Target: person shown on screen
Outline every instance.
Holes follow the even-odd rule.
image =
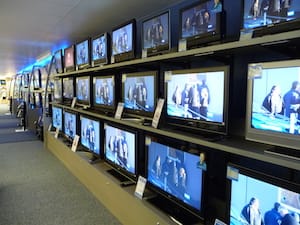
[[[108,81],[106,80],[105,79],[101,85],[100,92],[100,96],[102,100],[103,103],[106,104],[110,104],[111,102],[109,96],[109,90]]]
[[[136,83],[135,88],[133,94],[133,96],[136,102],[136,106],[137,108],[146,110],[148,106],[147,105],[147,88],[145,83],[145,79],[143,78],[142,78]]]
[[[200,120],[200,94],[198,89],[195,83],[190,89],[189,94],[189,110],[191,111],[193,119],[194,118],[199,118]]]
[[[82,45],[80,49],[79,55],[80,61],[79,59],[79,63],[83,63],[81,64],[86,63],[87,63],[86,52],[86,50],[85,45]]]
[[[184,108],[183,118],[184,116],[184,118],[188,118],[189,116],[189,110],[188,112],[190,99],[189,93],[190,91],[190,87],[188,83],[186,83],[184,87],[184,89],[181,94],[181,104]]]
[[[281,221],[280,208],[280,203],[276,202],[274,203],[274,207],[270,210],[265,213],[264,218],[264,224],[267,225],[280,225]]]
[[[161,159],[160,155],[157,155],[153,164],[152,169],[155,175],[155,177],[159,179],[160,178],[162,174],[162,170]]]
[[[198,161],[196,166],[198,166],[196,167],[203,170],[206,171],[207,167],[205,159],[205,153],[201,152],[199,156],[199,163]]]
[[[103,43],[101,39],[102,38],[99,38],[96,45],[95,50],[96,55],[97,57],[96,56],[97,59],[101,57],[105,56],[104,50]]]
[[[163,36],[164,32],[164,28],[161,22],[161,19],[156,17],[152,25],[151,30],[151,40],[152,44],[150,45],[154,46],[158,45],[164,42]]]
[[[164,181],[164,187],[163,187],[165,191],[166,191],[170,190],[170,186],[172,186],[173,182],[172,175],[173,167],[173,163],[172,159],[170,159],[167,155],[162,165],[162,173]]]
[[[126,30],[126,28],[123,28],[120,33],[117,41],[117,45],[118,51],[116,52],[120,53],[128,51],[129,48],[128,43],[128,34]]]
[[[206,81],[204,78],[201,85],[197,84],[198,86],[198,91],[200,94],[200,119],[203,120],[207,120],[208,108],[210,101],[210,93],[209,88],[206,83]]]
[[[244,207],[241,212],[241,217],[246,225],[263,225],[263,222],[261,213],[259,207],[259,199],[253,197],[249,200],[251,201],[245,206]]]
[[[192,34],[192,29],[191,18],[189,17],[187,17],[184,22],[183,25],[182,29],[182,33],[186,34],[184,35],[182,36],[188,36]]]
[[[126,166],[127,168],[128,154],[128,145],[126,140],[126,136],[124,132],[120,131],[118,132],[120,132],[117,137],[118,143],[118,156],[119,160],[125,168]]]
[[[281,15],[280,13],[281,17],[282,17],[286,20],[287,20],[288,12],[291,6],[292,2],[292,0],[281,0]]]
[[[268,114],[269,112],[271,116],[275,116],[277,114],[281,114],[283,110],[283,100],[281,94],[280,87],[276,85],[273,85],[269,93],[265,98],[262,104],[264,110],[268,111]]]
[[[185,192],[186,193],[187,177],[186,169],[185,168],[181,166],[180,168],[179,166],[178,181],[178,189],[181,195],[184,196]]]
[[[92,121],[89,121],[89,123],[86,130],[86,138],[88,142],[88,146],[90,150],[94,151],[95,149],[95,140],[96,138],[94,126]]]
[[[181,105],[181,93],[180,89],[178,85],[176,85],[175,90],[172,96],[172,100],[175,104],[176,107],[180,105]]]
[[[280,214],[282,218],[281,221],[281,225],[299,225],[299,223],[297,223],[297,219],[290,213],[289,213],[288,209],[287,209],[283,207],[280,210]]]
[[[220,0],[214,0],[214,5],[211,11],[215,13],[223,11],[222,10],[222,4]]]
[[[280,18],[279,15],[280,17],[281,4],[281,0],[269,0],[268,15],[273,16],[272,18],[272,22],[275,23],[280,22]]]

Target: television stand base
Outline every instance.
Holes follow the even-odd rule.
[[[95,164],[101,161],[101,158],[98,157],[94,155],[89,159],[89,163],[91,164]]]
[[[128,183],[129,185],[129,182],[134,182],[132,181],[128,178],[120,173],[114,169],[110,169],[108,170],[107,171],[107,172],[118,180],[119,180],[122,186],[122,182],[123,184]]]
[[[287,158],[298,160],[300,160],[300,151],[298,150],[287,148],[275,146],[276,147],[273,147],[264,151],[265,153],[270,154],[276,155]]]

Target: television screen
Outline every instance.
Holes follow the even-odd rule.
[[[76,63],[79,69],[81,69],[86,68],[90,66],[90,40],[88,39],[85,40],[77,44],[76,45]]]
[[[98,76],[93,78],[93,82],[94,86],[93,90],[94,102],[94,106],[97,107],[114,108],[115,104],[115,77],[113,76]]]
[[[60,79],[54,79],[54,101],[57,102],[61,102],[62,100],[62,80]]]
[[[155,138],[147,137],[149,140],[147,151],[147,180],[155,190],[157,190],[164,195],[171,195],[171,199],[175,201],[185,208],[192,209],[192,211],[200,216],[202,211],[203,184],[204,178],[203,170],[204,172],[206,170],[199,161],[200,159],[199,155],[194,154],[175,148],[164,142],[162,140],[158,141]]]
[[[180,39],[187,39],[187,48],[197,47],[198,45],[213,41],[221,38],[222,34],[222,18],[222,12],[223,8],[221,0],[206,0],[208,1],[203,1],[187,8],[181,10],[180,18],[181,20],[181,30]]]
[[[148,72],[140,72],[125,74],[122,75],[122,96],[124,104],[124,108],[126,109],[127,113],[132,113],[137,115],[139,114],[147,116],[151,116],[154,111],[156,105],[157,95],[157,84],[156,86],[157,78],[157,71],[150,71]]]
[[[248,89],[247,112],[247,127],[246,138],[252,140],[278,146],[287,147],[300,150],[299,142],[300,138],[300,60],[279,61],[249,64],[248,71]]]
[[[128,22],[123,25],[119,26],[112,31],[112,56],[114,56],[115,63],[116,62],[118,62],[126,60],[133,59],[135,56],[135,43],[136,27],[135,20],[131,20],[133,21]]]
[[[54,55],[55,61],[55,69],[57,73],[63,73],[63,56],[61,48],[60,50],[56,51]]]
[[[66,111],[64,111],[64,129],[63,133],[69,138],[73,140],[76,134],[77,119],[76,118],[77,115],[74,113]]]
[[[84,76],[86,77],[76,77],[76,89],[77,99],[77,103],[80,104],[88,106],[90,106],[90,77],[88,76]]]
[[[143,49],[147,50],[147,55],[157,54],[163,51],[167,51],[170,50],[170,28],[169,15],[169,11],[159,15],[146,20],[142,23],[142,45]]]
[[[74,89],[73,78],[71,77],[67,78],[63,78],[63,96],[64,100],[72,100],[74,96]]]
[[[105,124],[104,128],[105,130],[105,157],[106,161],[112,165],[115,169],[123,170],[119,172],[124,172],[125,177],[127,174],[132,177],[136,177],[136,155],[137,145],[136,134],[129,131],[125,129]]]
[[[81,123],[81,136],[80,141],[81,139],[81,145],[82,145],[89,150],[97,155],[100,155],[100,143],[101,145],[100,138],[100,123],[98,120],[86,117],[82,115],[81,115],[80,119]]]
[[[63,128],[62,123],[63,125],[62,116],[62,108],[54,106],[52,108],[52,126],[57,129],[58,128],[61,132],[62,130],[62,126]]]
[[[224,66],[225,67],[220,67],[186,70],[172,71],[165,74],[166,89],[167,117],[170,123],[186,126],[190,128],[206,129],[215,132],[226,133],[227,112],[228,78],[228,67]],[[207,124],[211,124],[211,126],[206,126]]]
[[[267,177],[261,174],[251,173],[247,172],[247,170],[240,170],[237,179],[233,179],[231,182],[230,195],[231,193],[230,206],[230,224],[235,225],[253,224],[280,225],[278,224],[287,225],[295,225],[299,224],[300,202],[299,203],[300,189],[299,184],[292,188],[292,186],[286,184],[282,185],[283,181],[279,181],[273,178]]]
[[[72,71],[75,70],[75,47],[76,46],[73,45],[69,46],[70,47],[64,49],[64,64],[66,72]]]
[[[104,33],[104,34],[97,36],[92,39],[92,62],[93,66],[95,66],[108,63],[108,54],[110,49],[109,48],[109,37],[107,33]]]
[[[33,72],[31,77],[32,87],[33,89],[37,89],[41,88],[41,72],[39,68],[40,67],[35,67],[34,69],[33,67]]]
[[[300,6],[299,1],[283,0],[284,1],[276,0],[269,1],[265,0],[260,1],[258,0],[244,0],[244,12],[243,29],[249,29],[262,28],[267,26],[269,27],[287,23],[288,29],[292,29],[293,25],[289,22],[294,22],[299,24],[300,13]],[[298,24],[298,30],[299,26]]]

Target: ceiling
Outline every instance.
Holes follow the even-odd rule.
[[[132,18],[140,18],[153,12],[158,11],[176,3],[182,2],[182,0],[153,0],[149,1],[135,0],[128,0],[124,1],[118,0],[7,0],[0,3],[0,77],[7,76],[12,76],[23,70],[28,66],[34,64],[41,56],[50,51],[51,53],[83,39],[89,37],[108,31],[112,28]]]

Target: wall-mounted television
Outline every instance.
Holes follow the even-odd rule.
[[[169,71],[165,72],[165,84],[166,114],[166,124],[177,127],[181,127],[190,131],[203,131],[211,133],[226,134],[228,125],[227,117],[229,85],[229,66],[221,66],[217,67],[213,67],[193,69]]]
[[[64,49],[64,66],[65,72],[70,72],[75,70],[76,63],[75,62],[76,60],[75,55],[76,57],[75,51],[76,53],[75,49],[75,45],[72,45]]]
[[[117,176],[121,182],[127,181],[128,179],[132,181],[136,181],[138,171],[137,167],[138,147],[138,137],[136,131],[126,128],[115,125],[108,124],[104,124],[105,136],[105,149],[104,158],[107,163],[112,166],[112,170],[108,170],[114,174],[118,174],[122,176]],[[114,170],[118,173],[113,173]]]
[[[90,107],[91,103],[90,105],[90,76],[84,76],[82,77],[76,77],[76,95],[77,99],[76,103],[78,103],[78,105],[87,106],[85,107]]]
[[[32,71],[31,78],[30,77],[32,86],[29,88],[33,89],[30,91],[40,89],[41,87],[41,82],[42,84],[41,79],[42,79],[41,76],[42,76],[41,73],[40,68],[35,66],[34,67]]]
[[[114,59],[115,62],[119,62],[128,60],[133,59],[135,58],[136,38],[136,23],[135,19],[134,19],[116,27],[112,30],[112,55]]]
[[[93,153],[93,155],[91,159],[91,162],[95,160],[100,158],[102,153],[101,152],[102,141],[101,136],[101,122],[98,120],[94,118],[88,116],[82,115],[80,115],[80,141],[82,146],[89,151]]]
[[[64,109],[63,116],[63,122],[64,124],[63,129],[63,133],[66,138],[70,141],[72,141],[77,133],[77,113],[71,111],[65,110]]]
[[[110,38],[107,32],[92,38],[91,43],[91,47],[92,51],[91,60],[92,66],[97,66],[107,64],[109,63],[110,49]]]
[[[68,104],[71,103],[72,100],[74,96],[74,81],[73,77],[64,77],[63,80],[63,102]]]
[[[61,78],[57,78],[53,80],[54,89],[53,98],[54,102],[61,103],[63,99],[62,86],[62,80]]]
[[[180,14],[181,27],[180,32],[180,39],[185,39],[187,43],[187,49],[195,48],[212,42],[220,41],[224,37],[225,18],[223,10],[223,5],[221,0],[203,0],[185,8],[181,9]]]
[[[171,41],[171,37],[170,16],[170,12],[168,11],[150,18],[149,18],[142,22],[142,49],[146,50],[147,52],[147,56],[155,55],[170,51]]]
[[[116,97],[115,90],[115,76],[113,75],[108,75],[106,76],[99,76],[93,77],[93,107],[100,110],[107,112],[113,112],[115,108],[115,101]]]
[[[300,141],[300,60],[288,60],[284,61],[280,61],[257,63],[249,64],[248,69],[248,84],[246,126],[246,139],[276,146],[280,146],[284,148],[288,148],[300,150],[299,139]]]
[[[264,35],[277,33],[289,31],[296,30],[300,28],[300,6],[299,1],[284,0],[284,1],[277,0],[271,1],[262,1],[244,0],[243,26],[244,29],[254,29],[253,37],[263,36]]]
[[[175,203],[175,205],[167,204],[167,213],[174,217],[183,224],[193,224],[184,220],[200,220],[203,218],[204,200],[204,186],[206,166],[203,166],[205,162],[200,160],[200,154],[196,151],[189,151],[186,146],[175,139],[160,137],[156,137],[146,136],[146,158],[147,171],[146,169],[147,187],[158,193],[157,200],[158,205],[163,206],[167,200]]]
[[[63,109],[59,107],[55,106],[53,106],[52,109],[52,125],[55,129],[59,129],[59,131],[62,131],[63,127]]]
[[[55,65],[54,63],[56,73],[62,73],[64,72],[63,61],[63,53],[61,48],[60,50],[58,50],[54,53],[55,63]]]
[[[129,115],[133,115],[139,117],[152,118],[156,105],[158,95],[157,92],[157,71],[148,71],[146,72],[136,72],[132,73],[122,74],[122,100],[124,103],[124,113]]]
[[[78,69],[82,69],[90,67],[91,57],[90,43],[90,39],[86,39],[76,44],[76,65]]]
[[[287,180],[282,179],[259,172],[235,165],[229,164],[230,170],[234,170],[235,176],[228,181],[229,206],[228,207],[228,224],[236,225],[251,224],[299,224],[300,202],[299,204],[300,188],[299,181],[298,183]]]

